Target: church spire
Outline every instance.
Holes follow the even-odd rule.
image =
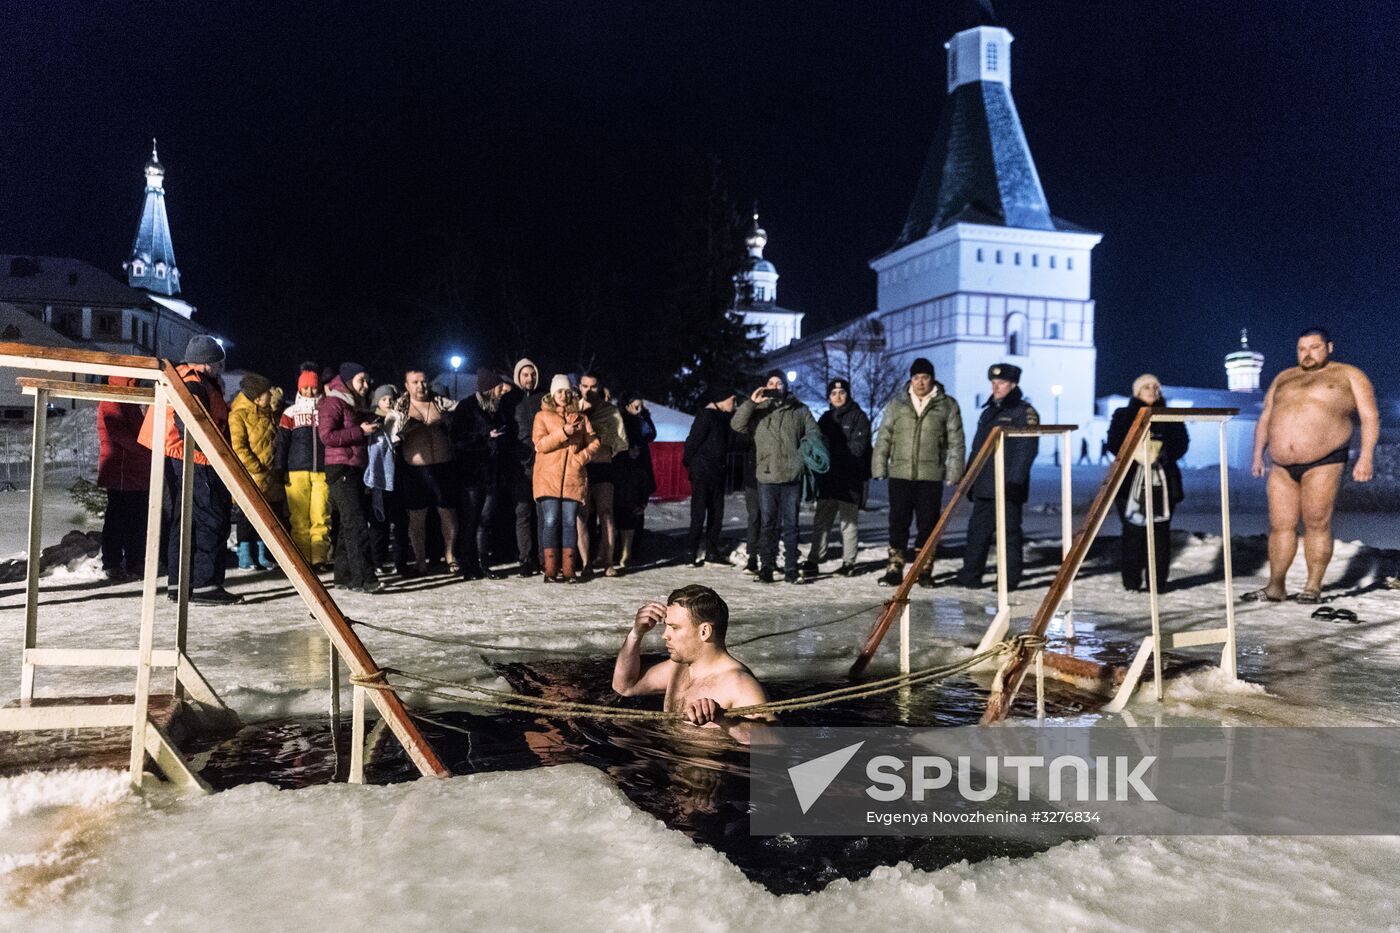
[[[122,265],[128,274],[129,284],[133,287],[169,296],[180,293],[179,273],[175,260],[165,203],[164,182],[165,170],[158,157],[156,140],[152,139],[152,155],[144,166],[145,186],[143,209],[128,260]]]
[[[767,234],[760,223],[757,203],[755,201],[751,225],[745,239],[749,257],[748,269],[736,277],[736,302],[740,305],[770,305],[776,303],[776,283],[779,277],[773,264],[762,256],[768,240]]]

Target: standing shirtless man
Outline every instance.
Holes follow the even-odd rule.
[[[637,612],[632,627],[618,655],[613,676],[613,690],[625,697],[664,692],[664,711],[680,713],[692,724],[720,729],[747,745],[754,720],[772,720],[771,716],[740,718],[725,715],[725,710],[767,702],[763,688],[747,666],[730,655],[725,646],[729,607],[713,589],[694,583],[671,592],[665,605],[654,601],[643,605]],[[670,658],[641,672],[641,641],[656,624],[663,624],[663,637]]]
[[[1323,328],[1305,330],[1297,342],[1298,366],[1281,372],[1270,385],[1255,433],[1252,471],[1257,479],[1266,475],[1270,517],[1269,555],[1270,575],[1267,587],[1243,596],[1247,601],[1283,601],[1287,596],[1284,579],[1296,555],[1298,523],[1303,522],[1307,582],[1293,598],[1300,603],[1320,603],[1323,577],[1333,552],[1331,521],[1342,472],[1347,463],[1354,416],[1360,417],[1361,448],[1351,476],[1358,483],[1372,479],[1374,450],[1379,436],[1379,416],[1373,388],[1367,376],[1358,368],[1331,360],[1333,345]],[[1266,470],[1264,455],[1266,446],[1273,464]]]

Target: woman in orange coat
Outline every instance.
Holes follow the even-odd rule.
[[[540,409],[534,418],[532,436],[536,453],[532,481],[539,517],[544,582],[555,582],[561,578],[568,582],[576,582],[577,512],[587,493],[586,465],[601,446],[591,423],[578,409],[578,397],[566,375],[553,376],[549,394],[542,399]]]

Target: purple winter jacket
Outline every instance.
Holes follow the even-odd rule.
[[[318,421],[317,430],[325,451],[324,463],[328,466],[336,465],[363,468],[368,465],[368,437],[359,426],[370,419],[370,413],[362,407],[363,403],[338,376],[327,385],[325,394],[318,403],[317,415]]]

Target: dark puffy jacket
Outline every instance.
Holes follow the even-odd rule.
[[[808,436],[821,440],[821,435],[810,409],[790,394],[779,399],[766,401],[761,407],[750,398],[740,405],[732,420],[733,430],[752,434],[756,452],[756,478],[759,484],[780,484],[794,482],[803,475],[804,464],[799,448],[803,439]]]
[[[318,432],[318,413],[319,397],[307,398],[298,395],[294,402],[281,415],[279,419],[273,469],[284,474],[291,471],[306,472],[323,472],[325,468],[325,449]]]
[[[614,458],[615,484],[620,488],[626,484],[629,493],[634,494],[634,501],[644,505],[656,490],[655,474],[650,449],[651,442],[655,439],[657,432],[649,412],[644,407],[640,416],[623,409],[622,416],[629,446],[626,452]]]
[[[149,490],[151,451],[138,443],[137,438],[144,419],[143,410],[139,405],[102,401],[97,406],[97,428],[99,443],[99,460],[97,485],[106,490],[129,492]],[[112,384],[130,384],[135,380],[116,381],[122,377],[113,377]]]
[[[871,455],[871,427],[869,418],[857,403],[849,400],[844,407],[828,409],[818,421],[830,458],[830,467],[827,473],[816,475],[817,496],[821,499],[835,499],[856,503],[860,502],[864,482],[868,478]]]
[[[485,406],[479,394],[473,394],[456,407],[450,429],[450,436],[461,484],[465,487],[492,487],[498,482],[502,450],[508,447],[515,428],[513,416],[509,425],[499,403],[492,409]],[[503,432],[496,437],[491,436],[493,431]]]
[[[1175,422],[1171,423],[1155,423],[1151,428],[1151,438],[1162,443],[1159,459],[1167,482],[1168,501],[1174,506],[1184,499],[1184,485],[1178,462],[1187,452],[1189,445],[1189,435],[1184,423]],[[1108,446],[1116,457],[1138,413],[1146,404],[1134,396],[1124,407],[1115,410],[1111,418],[1107,439]],[[1121,507],[1125,505],[1134,477],[1141,484],[1140,473],[1134,468],[1120,489],[1114,501]],[[1154,408],[1167,408],[1164,398]]]
[[[1015,387],[1003,400],[991,399],[984,405],[968,457],[969,461],[976,455],[994,427],[1004,428],[1034,426],[1040,423],[1038,412],[1025,400],[1019,387]],[[1030,471],[1038,450],[1039,438],[1007,438],[1005,446],[1006,493],[1008,501],[1023,503],[1028,500]],[[989,459],[974,482],[972,489],[972,498],[990,500],[995,498],[995,474],[994,461]]]
[[[683,463],[692,478],[717,478],[724,477],[732,433],[730,427],[731,415],[714,408],[706,407],[697,412],[684,444]]]
[[[361,428],[361,424],[372,419],[361,398],[355,395],[337,375],[326,388],[326,393],[318,403],[318,436],[325,449],[325,463],[329,466],[337,465],[364,468],[368,463],[368,437]]]
[[[536,453],[532,436],[534,417],[540,411],[542,399],[549,393],[539,391],[526,393],[516,385],[502,400],[503,416],[508,426],[513,422],[514,430],[508,452],[503,453],[503,457],[518,463],[524,477],[531,477]]]

